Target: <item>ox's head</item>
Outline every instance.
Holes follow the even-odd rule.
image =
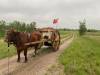
[[[11,44],[15,42],[16,40],[16,30],[12,29],[8,30],[6,32],[5,38],[5,42],[8,42],[6,43]]]

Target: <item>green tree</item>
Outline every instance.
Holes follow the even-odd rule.
[[[80,26],[79,27],[79,33],[80,35],[84,35],[85,34],[87,30],[86,25],[86,20],[83,20],[83,22],[81,21],[79,21]]]
[[[4,20],[1,20],[0,23],[0,37],[3,37],[5,33],[6,23]]]
[[[25,32],[26,30],[26,25],[23,21],[23,23],[21,23],[20,31],[21,31]]]
[[[4,31],[5,30],[6,22],[3,20],[1,20],[0,23],[0,31]]]
[[[15,21],[17,20],[7,23],[5,22],[7,21],[1,20],[0,23],[0,38],[2,35],[3,37],[5,33],[5,29],[6,30],[13,28],[17,30],[17,31],[26,32],[31,32],[35,30],[36,28],[36,22],[32,22],[29,24],[24,23],[26,22]]]
[[[32,22],[29,24],[27,24],[26,29],[27,32],[31,32],[35,30],[36,28],[36,22]]]
[[[21,25],[22,24],[18,21],[14,21],[10,23],[9,24],[10,28],[14,28],[18,31],[20,31]]]
[[[36,22],[31,22],[30,25],[30,30],[33,31],[36,29]]]

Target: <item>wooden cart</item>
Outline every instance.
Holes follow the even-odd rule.
[[[42,39],[46,41],[43,42],[43,45],[47,46],[51,46],[55,52],[56,51],[59,49],[60,43],[60,34],[58,30],[51,28],[43,28],[38,30],[42,33]]]

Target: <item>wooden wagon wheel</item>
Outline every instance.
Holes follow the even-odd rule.
[[[56,38],[53,42],[53,45],[52,46],[54,51],[55,51],[59,50],[60,42],[60,34],[57,30],[56,34]]]

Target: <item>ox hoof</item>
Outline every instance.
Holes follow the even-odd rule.
[[[20,62],[20,60],[17,60],[17,62]]]

